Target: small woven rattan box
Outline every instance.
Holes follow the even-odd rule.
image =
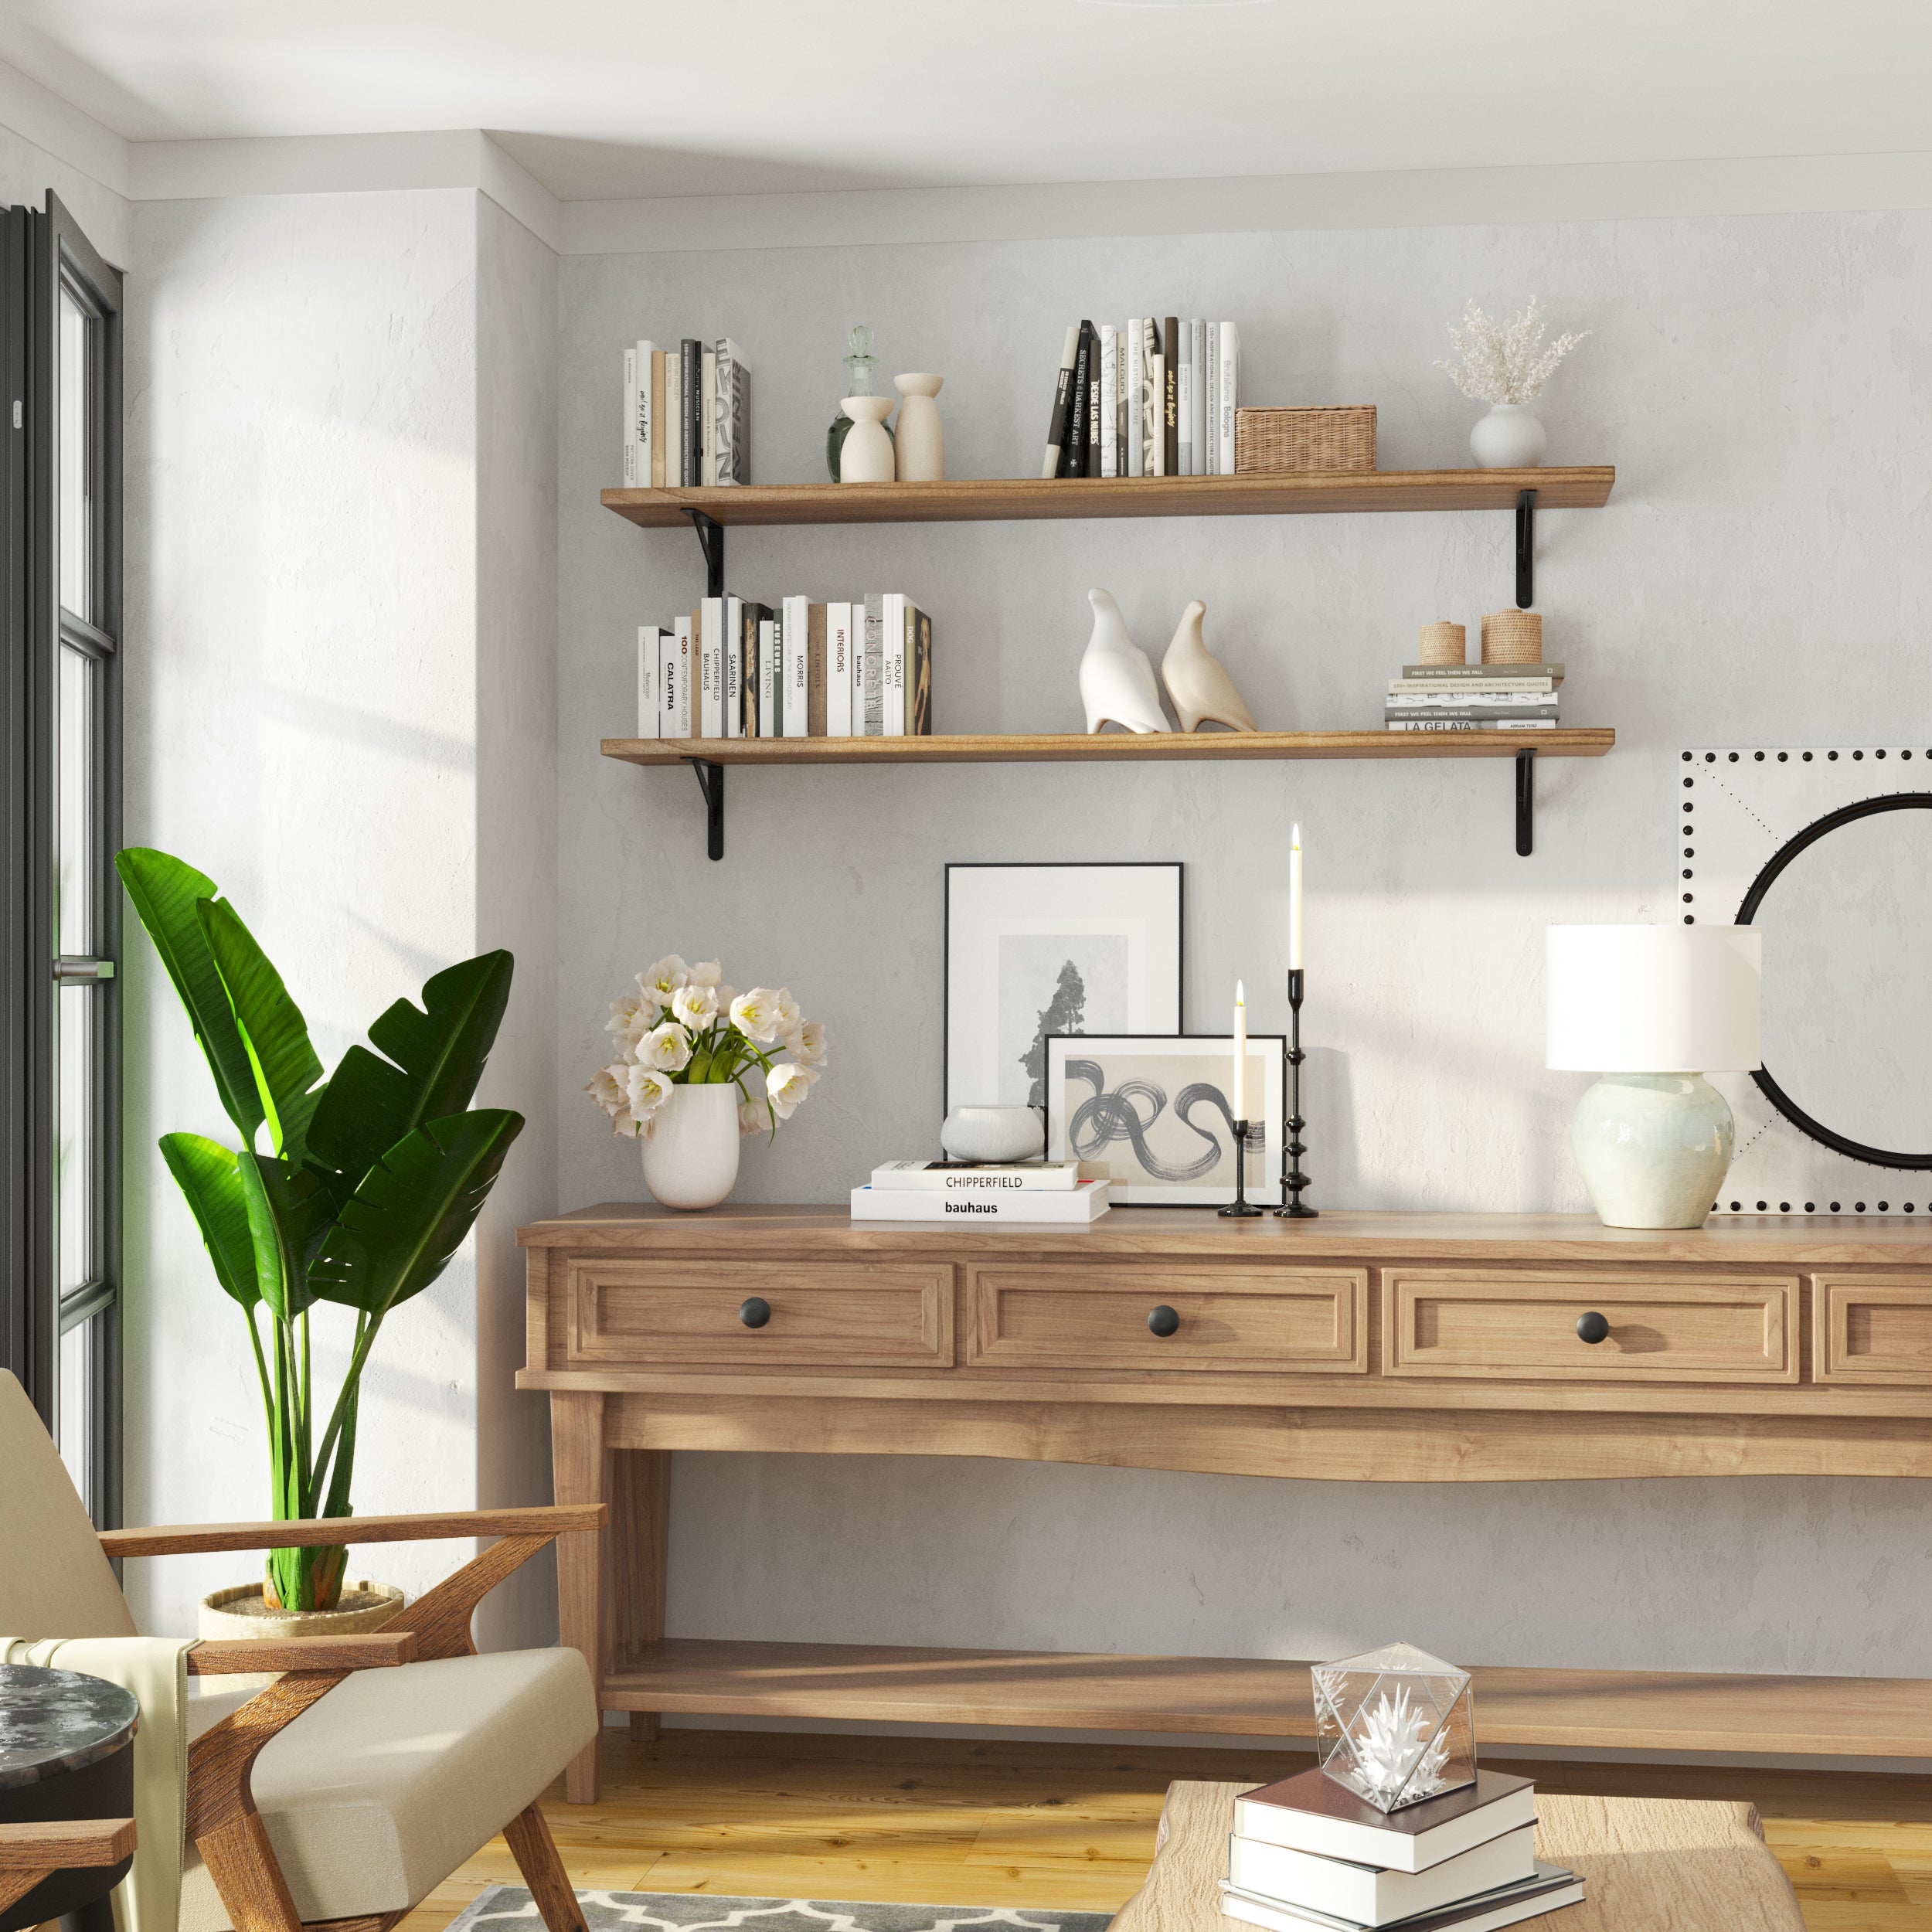
[[[1311,407],[1240,407],[1235,411],[1236,473],[1271,473],[1318,471],[1373,471],[1376,468],[1376,410],[1373,405]]]

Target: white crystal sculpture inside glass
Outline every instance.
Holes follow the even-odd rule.
[[[1473,1783],[1476,1768],[1471,1682],[1468,1674],[1406,1643],[1398,1643],[1312,1668],[1320,1757],[1324,1772],[1384,1812]]]

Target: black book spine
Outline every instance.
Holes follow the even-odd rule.
[[[1162,400],[1164,446],[1164,474],[1171,477],[1179,474],[1179,434],[1178,391],[1179,363],[1181,352],[1179,318],[1171,316],[1165,318],[1163,339],[1164,372],[1164,393]]]
[[[684,421],[681,457],[681,485],[695,488],[701,480],[703,447],[702,420],[702,343],[695,338],[681,340],[682,387],[681,397]]]
[[[1083,477],[1087,474],[1088,412],[1086,402],[1089,394],[1090,372],[1095,358],[1097,336],[1091,322],[1083,319],[1076,355],[1072,392],[1073,400],[1066,439],[1063,445],[1060,474],[1071,478]]]
[[[1087,396],[1088,430],[1086,456],[1086,475],[1097,478],[1101,473],[1103,386],[1104,365],[1097,331],[1090,361]]]

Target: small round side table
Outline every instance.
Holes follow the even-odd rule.
[[[65,1670],[0,1665],[0,1822],[22,1823],[132,1816],[134,1808],[133,1741],[138,1724],[138,1705],[129,1691],[103,1679]],[[0,1932],[17,1932],[59,1916],[66,1932],[113,1932],[108,1895],[130,1869],[131,1857],[114,1866],[56,1872],[0,1913]]]

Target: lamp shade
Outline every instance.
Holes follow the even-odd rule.
[[[1546,928],[1546,1065],[1553,1069],[1611,1073],[1697,1073],[1754,1070],[1760,1066],[1761,933],[1754,927],[1735,926],[1594,925]]]

